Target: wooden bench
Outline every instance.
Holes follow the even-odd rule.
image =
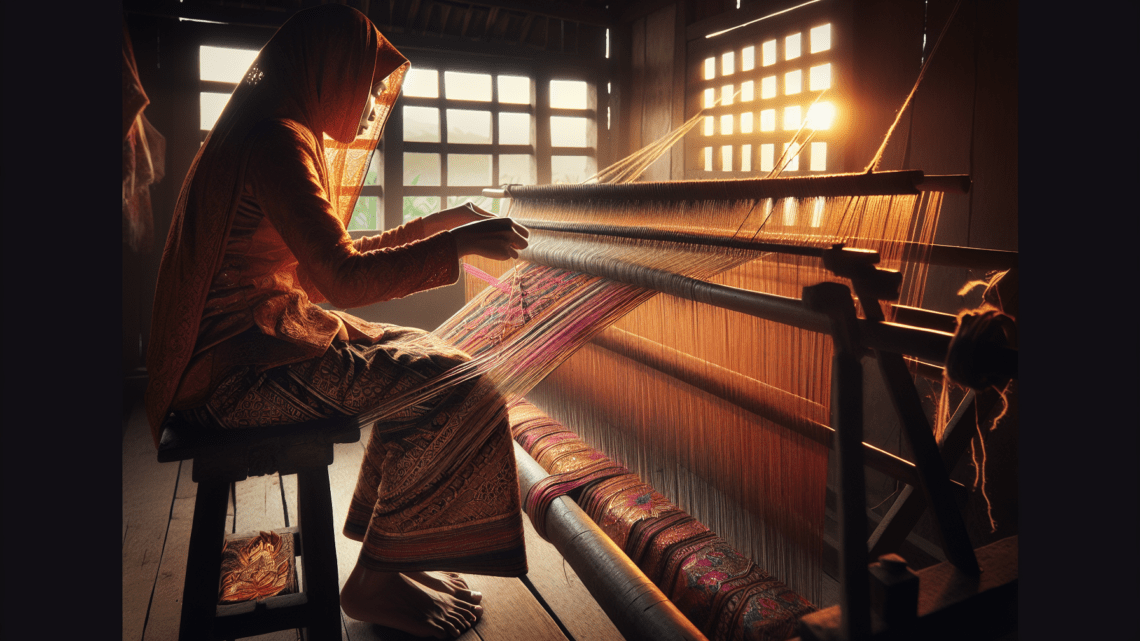
[[[294,628],[307,628],[310,640],[341,639],[339,588],[328,466],[333,462],[333,444],[358,442],[362,425],[356,418],[337,418],[270,427],[228,430],[205,428],[185,423],[172,415],[164,424],[158,454],[158,462],[193,461],[192,478],[197,488],[185,577],[179,636],[182,640],[229,639]],[[235,604],[218,606],[222,552],[225,540],[225,522],[230,484],[252,476],[297,474],[298,524],[277,534],[294,537],[294,549],[301,555],[301,592]]]

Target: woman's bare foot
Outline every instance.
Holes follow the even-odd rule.
[[[404,572],[405,576],[427,587],[456,597],[473,604],[481,603],[482,597],[480,592],[470,590],[469,586],[459,574],[448,572]]]
[[[341,591],[341,606],[346,615],[355,619],[401,630],[414,635],[439,638],[458,637],[475,624],[483,610],[481,606],[450,594],[436,590],[398,573],[378,572],[368,570],[357,563]]]

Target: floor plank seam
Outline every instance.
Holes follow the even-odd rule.
[[[149,597],[142,627],[142,634],[140,641],[146,637],[146,633],[150,620],[151,610],[154,604],[155,593],[159,582],[162,562],[166,555],[170,532],[170,527],[174,520],[174,507],[177,500],[181,469],[184,462],[179,460],[174,490],[172,494],[167,519],[167,524],[164,532],[162,550],[157,561],[154,581],[151,586],[151,592]]]
[[[537,588],[533,584],[527,576],[524,575],[519,578],[523,585],[528,589],[554,622],[559,628],[568,641],[574,641],[574,637]]]

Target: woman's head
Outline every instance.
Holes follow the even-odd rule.
[[[323,132],[341,143],[350,143],[361,133],[360,124],[368,120],[365,110],[375,87],[407,63],[406,59],[389,43],[362,13],[344,5],[328,4],[299,12],[283,25],[261,51],[257,65],[266,83],[278,92],[287,115],[304,123],[318,133]],[[390,105],[399,89],[398,82],[388,82],[384,92],[375,98],[378,102]]]

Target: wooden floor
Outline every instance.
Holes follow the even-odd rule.
[[[177,639],[186,558],[196,487],[190,478],[190,464],[159,464],[142,407],[135,407],[126,422],[123,441],[122,608],[124,641]],[[484,593],[484,617],[460,639],[464,641],[555,641],[618,640],[623,639],[555,549],[537,536],[526,521],[529,573],[524,580],[467,575],[471,587]],[[284,527],[294,522],[296,511],[296,476],[265,476],[238,483],[227,514],[227,532],[243,532]],[[336,530],[343,522],[368,434],[364,433],[359,443],[336,445],[335,461],[329,470]],[[415,638],[403,633],[350,619],[342,614],[342,639],[354,641],[391,640]],[[354,563],[361,545],[337,534],[337,555],[342,586]],[[302,637],[296,629],[253,637],[267,641],[296,641]]]

